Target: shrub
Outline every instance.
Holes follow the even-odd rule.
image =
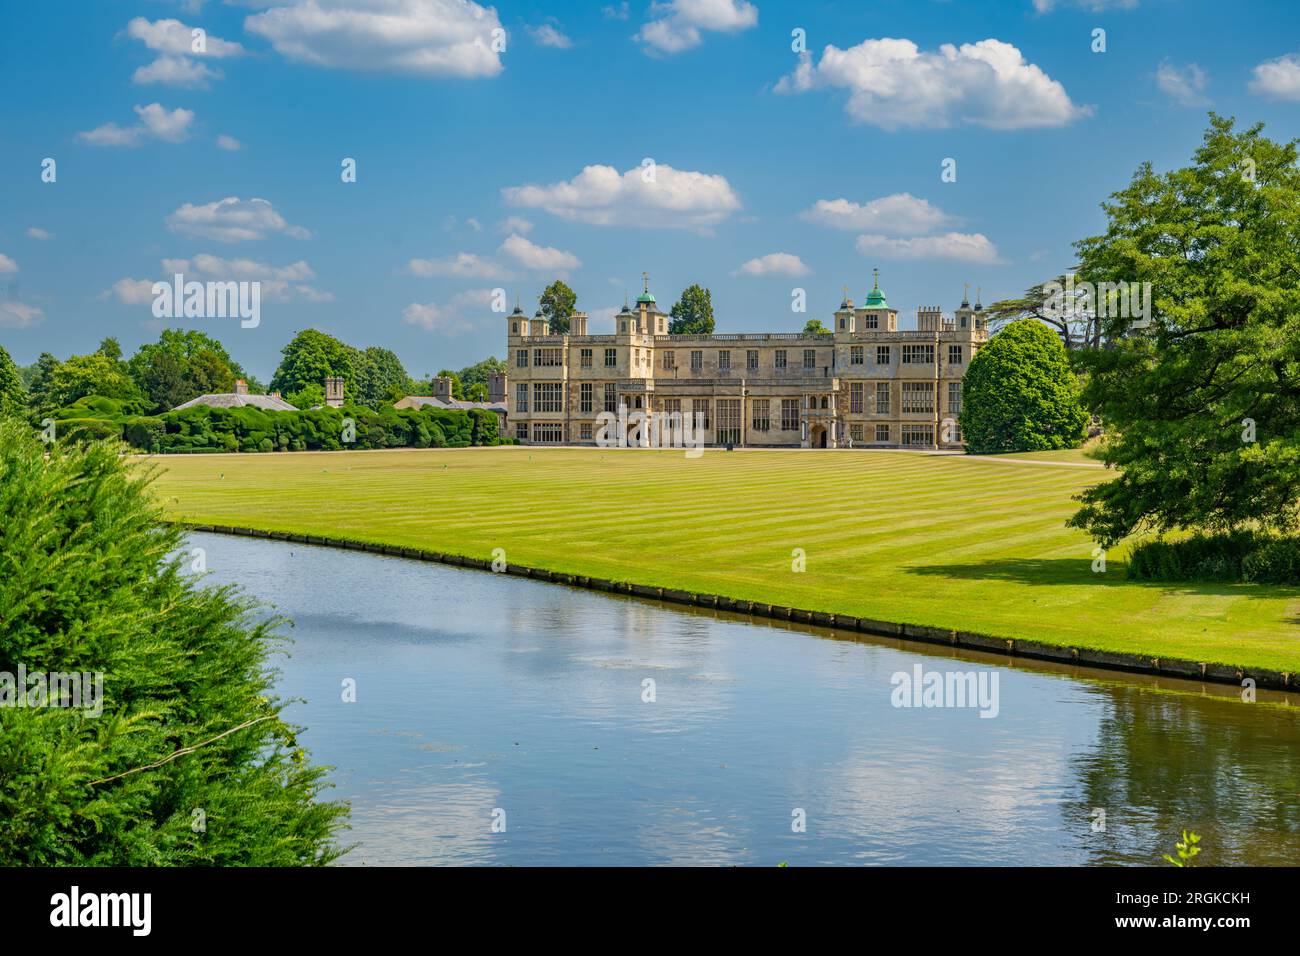
[[[266,655],[280,642],[263,613],[230,589],[203,588],[181,570],[182,531],[159,522],[160,510],[143,479],[106,443],[46,448],[31,428],[12,421],[0,426],[0,670],[102,674],[102,715],[84,707],[0,707],[0,866],[303,865],[327,863],[341,852],[334,838],[347,819],[343,805],[316,801],[324,786],[322,767],[314,766],[281,716],[282,702],[275,695]],[[195,809],[203,809],[209,824],[200,834],[190,828]]]
[[[1198,534],[1172,541],[1162,538],[1144,542],[1134,549],[1128,563],[1128,577],[1139,580],[1162,581],[1198,581],[1300,584],[1300,538],[1287,538],[1242,531],[1214,535]]]
[[[1089,416],[1080,401],[1080,385],[1059,337],[1039,321],[1028,319],[1012,322],[996,334],[972,358],[962,385],[962,409],[959,420],[968,451],[975,454],[1057,449],[1077,446],[1084,439]]]

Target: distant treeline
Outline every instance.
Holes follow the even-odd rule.
[[[199,406],[154,416],[140,414],[139,404],[95,396],[83,399],[54,413],[54,438],[60,441],[83,441],[118,437],[142,452],[170,453],[263,452],[317,450],[462,447],[511,443],[499,435],[497,413],[482,409],[444,409],[428,406],[418,409],[397,409],[390,406],[375,410],[363,406],[325,407],[310,410],[266,412],[254,407],[222,408]]]

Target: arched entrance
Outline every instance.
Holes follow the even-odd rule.
[[[816,424],[812,426],[810,433],[810,447],[819,448],[826,448],[828,440],[828,432],[824,425]]]

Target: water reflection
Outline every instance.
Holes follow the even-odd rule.
[[[1205,863],[1300,863],[1300,727],[1293,698],[1264,692],[1247,705],[1234,689],[1013,661],[1000,657],[709,615],[519,579],[371,555],[244,538],[196,534],[215,583],[237,583],[296,621],[289,658],[279,661],[281,695],[307,699],[288,708],[318,760],[335,766],[330,779],[353,807],[351,864],[905,864],[1157,863],[1184,825],[1202,832]],[[919,662],[930,670],[999,670],[1000,716],[984,720],[972,709],[905,709],[892,707],[890,676]],[[356,679],[357,702],[342,703],[341,681]],[[807,831],[792,831],[794,811],[806,812]],[[493,832],[494,813],[504,812],[505,832]],[[1105,810],[1105,830],[1093,829],[1098,808]]]

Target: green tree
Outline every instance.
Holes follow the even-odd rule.
[[[102,354],[114,362],[120,361],[123,353],[119,341],[114,337],[106,337],[101,341],[97,350],[98,354]]]
[[[1142,164],[1129,185],[1103,206],[1108,218],[1106,233],[1077,242],[1082,281],[1152,283],[1149,322],[1118,314],[1103,319],[1108,348],[1082,356],[1088,375],[1085,398],[1108,426],[1104,458],[1120,475],[1085,491],[1070,524],[1087,530],[1105,547],[1140,529],[1203,528],[1218,532],[1248,525],[1292,530],[1300,517],[1300,184],[1296,140],[1280,144],[1264,137],[1262,124],[1237,132],[1233,120],[1214,115],[1191,165],[1161,174]]]
[[[22,371],[28,391],[28,403],[31,408],[41,410],[56,407],[53,403],[50,390],[53,373],[60,363],[52,353],[44,352],[39,355],[37,362]]]
[[[711,296],[711,291],[695,283],[684,290],[679,299],[670,309],[669,334],[714,334],[715,324]]]
[[[26,392],[20,372],[7,350],[0,345],[0,417],[19,413],[25,404]]]
[[[1077,446],[1084,438],[1089,415],[1080,400],[1080,385],[1061,341],[1048,327],[1034,320],[1019,320],[1006,326],[975,354],[963,379],[960,424],[968,452],[978,454],[1067,448]]]
[[[803,330],[804,334],[821,334],[830,332],[819,319],[813,318],[806,322]]]
[[[153,407],[159,410],[169,410],[198,395],[185,380],[185,370],[180,359],[169,352],[160,350],[151,355],[140,367],[140,376],[136,381]]]
[[[491,356],[461,370],[458,375],[463,386],[467,389],[475,385],[482,384],[486,389],[489,374],[505,372],[507,368],[506,360]]]
[[[94,395],[119,399],[138,398],[140,393],[135,383],[121,368],[119,364],[101,353],[96,352],[89,355],[70,357],[66,362],[60,363],[50,372],[48,384],[43,389],[43,399],[46,409],[65,407],[85,396]]]
[[[235,376],[228,363],[219,354],[207,349],[200,349],[189,358],[186,369],[186,381],[196,395],[226,393],[234,391]]]
[[[406,393],[411,387],[411,380],[399,358],[391,350],[375,347],[370,347],[360,351],[354,349],[353,366],[356,379],[356,400],[369,407],[376,408],[392,401],[391,394],[396,390]]]
[[[0,609],[0,661],[39,672],[101,675],[102,696],[82,697],[81,706],[0,706],[0,866],[167,866],[203,865],[294,866],[328,863],[342,852],[334,839],[347,819],[344,805],[317,800],[326,786],[322,770],[297,743],[295,728],[284,722],[267,656],[280,642],[265,614],[228,588],[204,588],[183,570],[184,531],[161,523],[161,509],[138,470],[121,459],[118,446],[105,442],[47,449],[29,426],[0,421]],[[202,809],[209,823],[202,833],[192,829],[195,809]]]
[[[549,323],[551,334],[567,334],[570,329],[570,317],[576,309],[576,293],[562,281],[558,279],[544,290],[540,300],[540,310]]]
[[[352,356],[356,351],[334,337],[314,329],[299,331],[282,350],[282,359],[271,380],[270,388],[285,395],[297,392],[309,384],[323,385],[325,377],[340,376],[345,379],[345,393],[349,398],[355,395],[356,384]]]

